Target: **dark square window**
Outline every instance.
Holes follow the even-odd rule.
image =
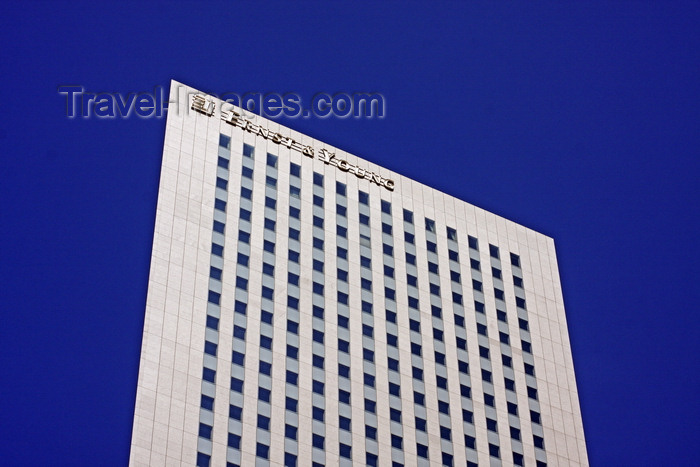
[[[252,168],[244,167],[242,169],[242,177],[250,179],[254,178],[253,177],[253,170]]]
[[[342,403],[347,404],[351,404],[351,396],[350,392],[339,389],[339,401]]]
[[[401,411],[396,409],[390,408],[390,418],[391,420],[396,422],[401,423],[402,418],[402,414]]]
[[[222,157],[218,157],[217,165],[222,168],[227,169],[229,168],[229,160],[226,159]]]
[[[292,412],[297,412],[298,408],[298,401],[295,399],[286,396],[285,405],[286,410],[288,410]]]
[[[389,385],[389,392],[390,394],[395,396],[400,397],[400,385],[393,383],[390,382]]]
[[[343,196],[346,196],[346,192],[347,190],[346,185],[340,182],[336,181],[336,193]]]
[[[338,372],[340,377],[349,378],[350,378],[350,367],[346,365],[338,363]]]
[[[370,223],[370,217],[364,214],[360,214],[359,217],[359,222],[364,225],[369,225]]]
[[[471,423],[473,424],[473,412],[469,410],[465,409],[463,409],[462,412],[462,417],[464,422]]]
[[[485,347],[481,346],[479,346],[479,351],[480,357],[488,359],[490,358],[489,351],[489,349]]]
[[[324,383],[319,381],[313,380],[312,385],[312,389],[314,393],[318,394],[323,395],[325,391],[325,385]]]
[[[425,432],[427,432],[427,421],[424,419],[419,417],[415,417],[415,419],[416,429]]]
[[[482,380],[488,382],[492,382],[492,375],[490,371],[483,369],[481,371],[482,376]]]
[[[376,440],[377,438],[377,428],[367,425],[365,425],[365,436],[370,439]]]
[[[245,187],[241,187],[241,198],[248,199],[252,199],[252,190],[249,189]]]
[[[427,250],[430,252],[437,253],[437,244],[433,242],[429,241],[426,242],[427,248]]]
[[[539,424],[541,424],[541,418],[540,413],[536,412],[537,411],[530,410],[530,416],[532,423]]]
[[[259,370],[261,374],[270,376],[271,375],[272,365],[271,363],[263,361],[259,361]]]
[[[213,383],[215,382],[215,377],[216,373],[214,369],[204,368],[203,371],[203,380]]]
[[[404,232],[404,238],[406,243],[410,244],[414,244],[415,242],[415,238],[414,234],[408,232]]]
[[[510,257],[511,263],[513,266],[520,267],[520,258],[517,254],[511,253],[510,252]]]
[[[229,417],[233,419],[241,421],[242,417],[242,407],[239,407],[234,405],[230,405],[229,408]]]
[[[442,439],[451,440],[451,429],[447,427],[441,426],[440,427],[440,434]]]
[[[207,410],[213,410],[214,400],[213,398],[202,394],[201,399],[201,407]]]
[[[224,247],[215,243],[213,243],[212,246],[212,250],[211,250],[213,255],[221,257],[223,256],[223,251]]]
[[[301,173],[301,169],[300,165],[294,163],[290,163],[290,173],[291,175],[296,177],[300,177]]]
[[[264,459],[268,459],[269,457],[269,446],[265,445],[261,443],[256,443],[256,456]]]
[[[509,402],[507,402],[507,409],[509,414],[515,415],[517,416],[518,415],[518,411],[517,404]]]
[[[261,429],[268,430],[270,429],[270,418],[266,416],[259,414],[258,413],[257,422],[257,427]]]
[[[272,289],[268,287],[263,286],[262,291],[262,297],[267,299],[270,300],[274,299],[275,295],[275,291]]]
[[[315,420],[323,422],[325,418],[325,410],[321,408],[313,406],[312,407],[312,418]]]
[[[527,393],[529,398],[537,400],[537,389],[528,386],[527,389]]]
[[[231,137],[228,136],[223,134],[220,134],[219,142],[219,146],[228,149],[230,149],[230,145]]]
[[[285,424],[285,437],[291,439],[296,440],[297,438],[297,434],[298,430],[297,427],[287,424]]]
[[[512,439],[519,440],[521,439],[520,432],[521,431],[517,428],[511,426],[510,429],[510,435]]]
[[[393,447],[397,449],[403,449],[403,441],[402,437],[392,434],[391,437],[391,441],[392,447]]]
[[[369,203],[369,197],[368,193],[362,192],[364,191],[359,191],[359,200],[360,204],[368,205]]]
[[[290,217],[298,219],[300,218],[300,209],[290,206]]]
[[[503,366],[507,367],[512,368],[512,359],[510,356],[506,355],[502,355],[502,362]]]
[[[467,374],[469,374],[469,366],[467,362],[460,360],[458,362],[458,368],[460,372]]]
[[[287,347],[287,354],[286,352],[287,357],[295,359],[298,359],[298,348],[288,344]]]
[[[412,224],[413,222],[413,214],[412,212],[405,209],[403,211],[403,217],[404,221]]]
[[[352,450],[351,446],[343,443],[339,443],[340,458],[341,457],[349,459],[353,458],[352,457],[351,454]]]
[[[489,454],[491,457],[500,458],[500,451],[499,446],[489,443]]]
[[[336,206],[336,211],[339,216],[343,217],[347,217],[347,209],[345,206],[338,204]]]
[[[243,391],[243,387],[244,383],[243,380],[236,378],[232,377],[231,380],[231,389],[232,391],[242,393]]]
[[[493,395],[484,393],[484,401],[486,405],[491,407],[495,407],[495,398]]]
[[[205,345],[204,352],[209,355],[216,356],[217,352],[217,344],[212,342],[206,341],[205,340]]]
[[[438,401],[438,409],[440,413],[447,414],[449,415],[449,403],[442,401]]]
[[[523,466],[524,464],[524,458],[523,454],[513,452],[513,462],[515,466]]]
[[[376,402],[366,398],[364,400],[365,407],[365,411],[372,413],[376,413]]]
[[[320,207],[323,207],[324,203],[324,198],[320,196],[316,195],[314,195],[313,198],[313,204]]]
[[[313,361],[313,366],[317,368],[323,369],[325,361],[324,357],[317,355],[314,354],[313,356],[312,363]]]
[[[414,392],[414,404],[422,406],[426,405],[425,404],[425,395],[422,393],[415,391]]]
[[[533,435],[533,439],[535,447],[540,449],[544,449],[544,438],[537,435]]]
[[[341,247],[337,247],[337,255],[338,257],[343,259],[347,259],[347,251],[346,249]]]
[[[228,433],[228,443],[227,441],[228,446],[233,448],[236,449],[240,449],[241,443],[241,436],[238,435],[233,433]]]
[[[314,185],[321,186],[322,188],[324,181],[324,177],[323,175],[316,172],[314,172],[313,175],[313,181]]]
[[[515,391],[515,381],[511,379],[506,377],[507,378],[504,378],[505,383],[505,387],[506,389],[511,391]]]
[[[466,447],[472,449],[476,449],[476,441],[475,437],[469,435],[465,435],[465,443]]]
[[[486,418],[487,425],[487,429],[494,432],[497,432],[497,421],[489,418]]]
[[[428,459],[428,447],[425,445],[418,443],[417,444],[417,455],[422,458]]]
[[[526,363],[524,365],[525,372],[526,374],[531,376],[535,376],[535,369],[533,365]]]

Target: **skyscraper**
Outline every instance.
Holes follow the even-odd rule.
[[[243,115],[242,110],[172,81],[161,174],[131,448],[131,465],[272,466],[584,465],[588,463],[554,244],[552,239],[266,119]]]

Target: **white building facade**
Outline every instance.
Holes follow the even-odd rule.
[[[554,245],[552,239],[266,119],[245,115],[238,109],[173,80],[166,129],[131,447],[130,465],[269,466],[588,465],[586,448]]]

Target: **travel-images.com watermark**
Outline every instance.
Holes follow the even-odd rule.
[[[333,94],[321,92],[312,97],[308,106],[304,106],[305,101],[298,93],[250,92],[239,94],[232,92],[226,92],[221,94],[209,93],[207,94],[254,114],[269,118],[285,117],[290,118],[326,118],[330,117],[343,118],[384,118],[386,114],[386,103],[383,94],[357,92],[353,93],[337,92]],[[108,119],[137,117],[142,118],[161,118],[166,115],[169,107],[179,109],[179,100],[169,101],[164,86],[155,86],[153,92],[89,92],[81,85],[59,85],[58,94],[65,96],[66,114],[67,118],[91,118]],[[192,95],[201,94],[197,92],[187,92],[186,97],[189,102]],[[188,113],[190,108],[186,106]]]

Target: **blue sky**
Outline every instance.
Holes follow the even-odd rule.
[[[2,77],[0,184],[2,253],[0,291],[2,374],[0,437],[3,465],[125,465],[128,455],[165,119],[68,119],[58,85],[75,84],[95,92],[149,91],[173,78],[200,89],[216,92],[295,92],[308,99],[318,92],[381,92],[387,100],[386,119],[285,119],[286,125],[555,238],[590,459],[593,465],[697,465],[699,394],[698,192],[700,127],[700,5],[696,2],[570,2],[300,3],[71,3],[33,1],[6,5],[0,23]]]

